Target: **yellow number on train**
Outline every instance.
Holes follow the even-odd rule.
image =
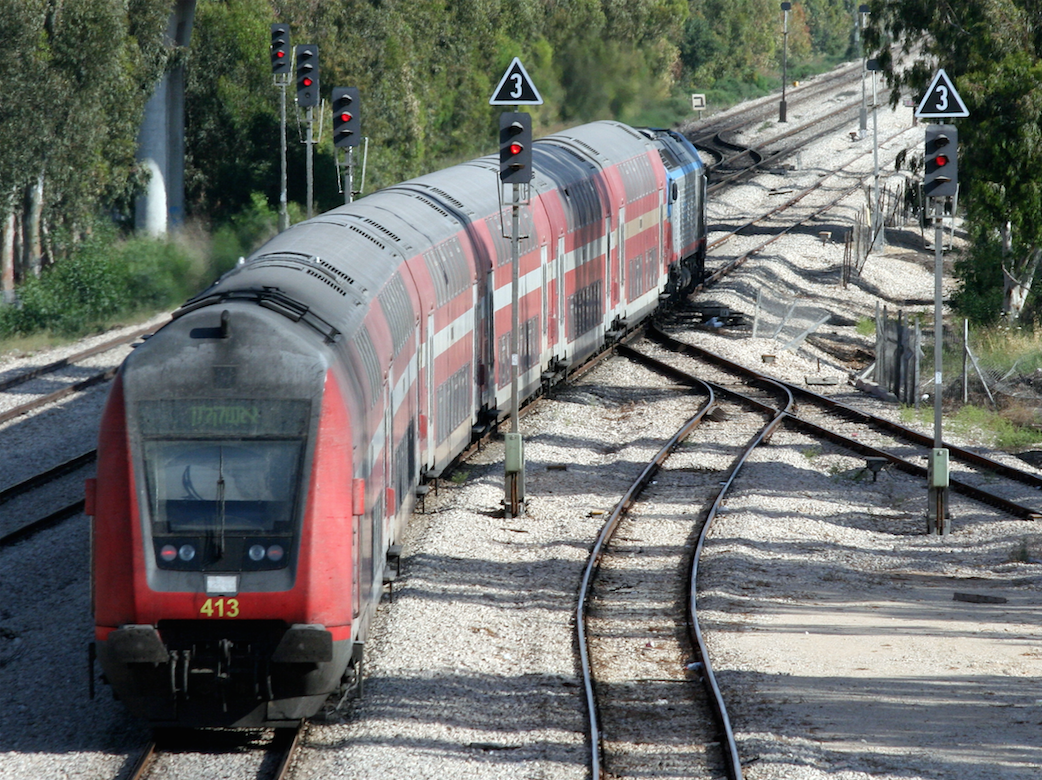
[[[209,598],[203,603],[199,612],[207,617],[227,617],[234,618],[239,615],[239,603],[237,599],[233,598],[226,599],[222,598],[215,599]]]

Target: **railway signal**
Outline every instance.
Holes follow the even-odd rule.
[[[957,162],[957,146],[958,140],[957,129],[952,125],[931,125],[926,127],[924,195],[936,198],[956,195],[958,187]]]
[[[271,25],[271,42],[270,55],[273,75],[278,76],[290,73],[291,67],[290,42],[290,34],[289,25],[277,23]]]
[[[358,88],[333,88],[332,93],[333,119],[333,140],[336,147],[341,148],[358,146],[361,140],[360,125],[360,97]]]
[[[503,183],[514,184],[530,183],[532,177],[532,136],[531,115],[521,112],[504,112],[500,117],[500,178]]]
[[[299,108],[310,108],[319,105],[319,82],[318,49],[317,45],[309,44],[295,46],[296,62],[296,73],[297,103]]]

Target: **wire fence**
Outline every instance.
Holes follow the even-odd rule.
[[[1002,408],[1018,402],[1042,412],[1042,357],[1035,352],[1012,362],[1001,355],[992,356],[984,347],[983,334],[972,331],[965,319],[958,326],[943,329],[941,378],[942,398],[957,403]],[[934,329],[924,328],[917,318],[907,318],[902,311],[892,318],[883,306],[876,315],[876,362],[873,368],[875,382],[905,404],[917,406],[934,391]]]
[[[812,333],[831,318],[831,313],[822,307],[790,300],[778,300],[758,289],[751,336],[779,340],[781,350],[790,350],[798,347]]]

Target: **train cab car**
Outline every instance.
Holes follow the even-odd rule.
[[[250,726],[287,724],[310,714],[339,686],[353,654],[352,604],[339,597],[353,584],[350,423],[328,347],[303,337],[284,316],[252,303],[228,303],[183,314],[137,350],[124,363],[103,415],[94,515],[94,585],[97,653],[107,679],[131,711],[158,724]]]

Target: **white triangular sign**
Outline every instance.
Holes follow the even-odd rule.
[[[968,117],[969,113],[966,107],[950,79],[942,67],[936,74],[915,112],[916,118],[931,119],[943,119],[963,117]]]
[[[507,69],[489,101],[490,105],[543,105],[543,100],[519,58],[515,57]]]

